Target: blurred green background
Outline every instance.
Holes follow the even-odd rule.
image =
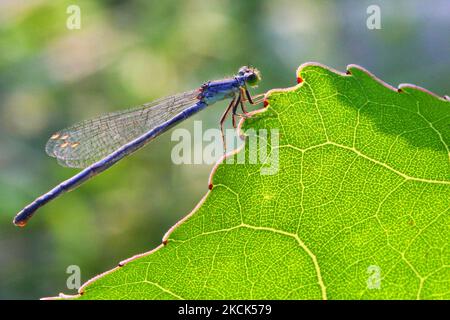
[[[343,71],[348,63],[360,64],[393,86],[403,82],[418,84],[440,95],[450,94],[450,1],[429,1],[270,1],[193,0],[183,1],[31,1],[1,0],[0,5],[0,298],[38,298],[60,293],[76,293],[66,287],[66,267],[77,264],[81,269],[82,282],[116,265],[119,261],[157,246],[166,231],[193,208],[207,190],[210,165],[173,165],[169,155],[174,144],[167,133],[147,147],[76,190],[45,206],[26,228],[20,230],[10,222],[24,205],[78,171],[61,167],[44,153],[44,145],[53,132],[80,120],[113,110],[140,104],[163,96],[197,87],[204,81],[234,74],[242,64],[257,66],[263,74],[263,82],[253,93],[263,92],[271,88],[295,85],[295,69],[303,62],[317,61]],[[204,128],[215,128],[226,104],[221,103],[180,125],[192,131],[194,120],[202,119]],[[372,4],[380,5],[382,30],[370,30],[366,27],[367,7]],[[67,7],[75,3],[81,7],[81,30],[70,30],[66,27]]]

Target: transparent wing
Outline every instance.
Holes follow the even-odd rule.
[[[80,122],[70,127],[57,132],[48,141],[45,148],[48,155],[57,158],[59,164],[67,167],[84,168],[103,158],[127,143],[135,139],[155,127],[169,120],[188,107],[196,103],[198,100],[199,89],[157,100],[138,107],[106,114],[96,118]]]

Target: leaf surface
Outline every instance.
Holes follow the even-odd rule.
[[[295,87],[283,90],[273,90],[266,95],[268,108],[244,121],[241,129],[245,132],[262,129],[279,131],[278,143],[269,135],[269,160],[279,158],[278,171],[273,175],[261,174],[261,169],[271,164],[219,164],[212,175],[212,188],[194,211],[170,231],[163,245],[89,282],[82,287],[82,299],[370,299],[450,299],[450,101],[410,85],[402,85],[399,90],[389,87],[358,66],[349,66],[345,75],[318,64],[310,63],[300,66],[297,76],[302,82]],[[233,157],[249,156],[249,142]]]

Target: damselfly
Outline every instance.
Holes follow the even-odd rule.
[[[253,101],[246,85],[255,86],[260,80],[260,73],[255,68],[245,67],[240,68],[238,74],[234,77],[221,80],[207,82],[197,89],[167,97],[132,109],[110,113],[90,120],[83,121],[52,135],[46,145],[47,154],[56,158],[59,164],[67,167],[84,168],[81,172],[70,178],[35,200],[18,213],[13,222],[19,226],[25,226],[28,220],[33,216],[37,209],[66,192],[75,189],[83,183],[112,166],[126,156],[139,149],[156,137],[170,128],[201,110],[221,100],[232,99],[220,120],[223,141],[225,149],[224,122],[231,111],[233,125],[236,129],[236,116],[246,117],[248,113],[244,103],[256,104],[262,101]],[[236,112],[240,105],[243,115]]]

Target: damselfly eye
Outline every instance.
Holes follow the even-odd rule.
[[[253,68],[246,70],[246,83],[251,86],[256,86],[259,82],[262,79],[258,70],[254,68]]]

